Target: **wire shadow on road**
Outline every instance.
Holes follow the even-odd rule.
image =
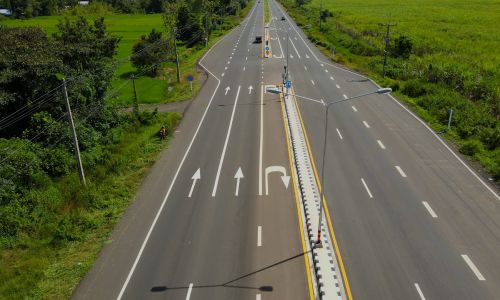
[[[210,288],[223,287],[227,288],[250,289],[257,290],[265,292],[273,292],[273,286],[262,286],[258,287],[246,286],[234,285],[234,283],[240,280],[254,275],[277,266],[288,262],[301,257],[308,254],[311,250],[300,253],[272,264],[251,272],[238,277],[226,282],[218,284],[206,285],[201,285],[193,286],[193,288]],[[150,291],[153,292],[164,292],[170,290],[176,290],[186,289],[190,288],[187,286],[169,287],[165,286],[153,286]]]

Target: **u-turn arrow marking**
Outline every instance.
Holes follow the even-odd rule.
[[[270,166],[265,169],[265,185],[266,195],[269,195],[269,190],[268,177],[269,173],[276,172],[278,172],[282,174],[281,178],[284,185],[286,189],[288,188],[290,180],[290,176],[287,176],[286,169],[282,166]]]

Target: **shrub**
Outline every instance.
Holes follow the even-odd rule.
[[[419,80],[409,80],[407,81],[406,81],[402,90],[402,93],[410,97],[414,97],[415,98],[420,97],[424,95],[428,92],[424,84],[424,83]]]
[[[463,142],[459,149],[460,153],[471,156],[473,156],[484,151],[484,147],[482,143],[478,140],[474,139]]]

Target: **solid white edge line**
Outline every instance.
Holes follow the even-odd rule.
[[[366,128],[370,128],[370,125],[365,121],[363,121],[363,125],[364,124]]]
[[[186,296],[186,300],[190,300],[191,295],[193,287],[193,283],[190,283],[189,286],[188,291]]]
[[[421,300],[425,300],[426,299],[418,284],[419,283],[414,283],[416,289],[419,295]]]
[[[434,218],[438,218],[437,214],[436,214],[432,208],[428,203],[427,201],[422,201],[422,203],[427,210],[430,215]]]
[[[117,300],[121,299],[127,287],[132,275],[135,270],[140,259],[151,234],[171,192],[174,184],[179,173],[199,131],[214,98],[217,92],[220,85],[220,79],[213,74],[209,69],[205,67],[202,62],[211,50],[215,48],[219,43],[231,35],[238,27],[235,27],[225,36],[214,44],[203,56],[200,60],[199,63],[204,69],[218,81],[217,85],[201,118],[196,130],[184,155],[177,169],[173,179],[156,215],[151,225],[138,253],[123,285],[118,296],[117,295]],[[254,11],[256,6],[254,8],[248,18],[250,18]]]
[[[220,174],[223,163],[225,156],[230,135],[234,118],[235,112],[237,105],[238,100],[240,91],[242,86],[238,86],[238,88],[230,120],[226,137],[221,155],[221,156],[217,172],[213,190],[212,195],[212,197],[215,197],[217,191]]]
[[[480,281],[484,281],[486,280],[483,276],[479,270],[469,257],[468,255],[461,255],[464,260],[469,267]]]
[[[263,155],[263,124],[264,120],[263,115],[263,107],[264,87],[265,86],[261,85],[261,94],[260,123],[260,137],[259,158],[259,196],[262,196],[262,183]]]
[[[370,198],[373,198],[373,195],[372,195],[370,190],[367,185],[364,179],[362,177],[361,179],[362,183],[364,186]]]
[[[338,128],[336,128],[336,130],[341,140],[343,139],[343,138]]]
[[[385,150],[386,148],[384,144],[379,140],[377,140],[378,145],[379,143],[380,148]]]
[[[396,165],[395,167],[402,177],[406,178],[407,176],[400,166],[398,166]]]
[[[257,235],[258,233],[257,240],[257,246],[260,247],[262,246],[262,226],[258,226]]]
[[[256,294],[256,300],[261,300],[261,294]]]

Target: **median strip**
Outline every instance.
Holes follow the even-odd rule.
[[[345,285],[339,273],[339,264],[336,257],[340,253],[336,253],[333,246],[331,234],[328,229],[327,219],[324,210],[322,214],[322,229],[319,236],[322,247],[317,247],[317,242],[315,234],[317,227],[313,227],[319,225],[319,216],[321,199],[318,186],[313,171],[313,166],[311,155],[306,136],[299,113],[297,105],[292,96],[288,95],[284,97],[285,116],[292,147],[292,156],[293,166],[297,174],[298,179],[295,183],[299,192],[298,195],[302,203],[305,217],[305,226],[310,244],[312,256],[312,266],[315,272],[315,278],[317,289],[317,294],[320,299],[347,299]]]

